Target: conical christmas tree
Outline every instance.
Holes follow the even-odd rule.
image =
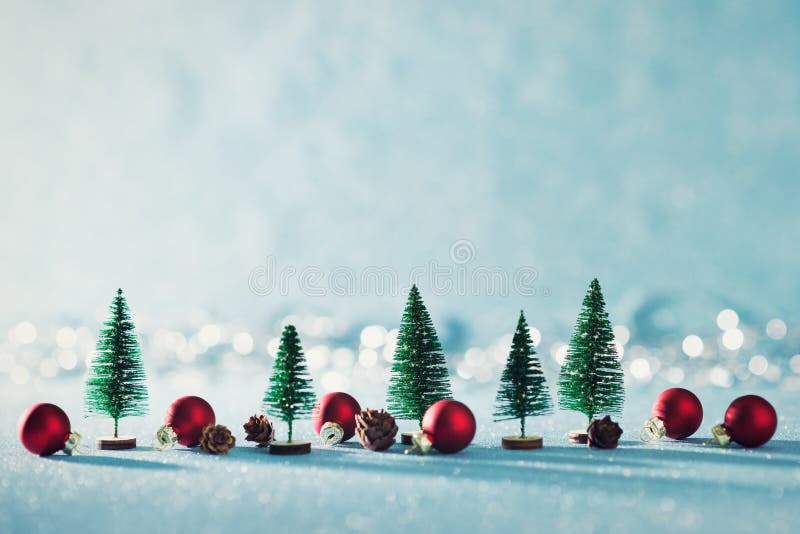
[[[125,417],[145,415],[148,411],[148,392],[145,380],[145,373],[137,338],[126,301],[120,288],[110,307],[110,317],[104,324],[106,328],[101,331],[96,348],[96,355],[93,360],[86,380],[85,403],[86,416],[105,415],[114,419],[114,438],[118,437],[119,420]]]
[[[452,398],[449,376],[444,355],[430,316],[423,302],[417,287],[413,285],[410,291],[400,327],[387,397],[387,404],[392,415],[398,419],[417,420],[421,424],[424,413],[433,403],[439,400]]]
[[[583,413],[591,421],[594,416],[600,414],[620,413],[623,407],[624,395],[623,374],[614,343],[613,333],[598,280],[593,279],[583,302],[569,346],[565,362],[561,368],[559,383],[559,403],[562,408]]]
[[[522,311],[521,311],[506,365],[501,377],[501,384],[496,398],[495,421],[514,419],[520,419],[520,437],[525,438],[525,420],[527,416],[545,415],[552,412],[552,404],[540,362],[536,356],[528,325]]]
[[[288,424],[288,441],[292,443],[293,427],[293,421],[311,413],[315,402],[315,397],[311,379],[308,374],[306,363],[296,328],[292,325],[287,325],[283,331],[279,348],[269,386],[263,399],[264,407],[269,414],[279,418]]]

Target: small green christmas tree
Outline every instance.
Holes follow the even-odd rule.
[[[423,302],[417,287],[412,285],[403,315],[393,362],[387,400],[390,412],[397,418],[419,421],[421,427],[422,419],[425,412],[433,403],[439,400],[452,398],[449,376],[444,355],[430,316]]]
[[[561,368],[559,383],[559,403],[562,408],[577,411],[586,415],[590,421],[598,414],[621,413],[624,401],[623,374],[614,343],[614,337],[599,282],[595,277],[591,283],[583,303],[569,346],[565,362]]]
[[[495,421],[514,419],[520,419],[520,437],[525,437],[525,421],[527,416],[545,415],[552,412],[552,403],[541,366],[536,354],[525,317],[521,310],[506,366],[501,377],[501,384],[496,398]]]
[[[105,415],[114,419],[114,438],[118,437],[119,420],[124,417],[145,415],[148,411],[148,394],[144,369],[138,342],[125,298],[119,288],[110,308],[110,318],[104,323],[105,327],[101,332],[97,343],[96,352],[86,381],[85,402],[86,416]]]
[[[279,418],[288,424],[288,441],[292,442],[293,428],[293,421],[311,413],[315,402],[315,397],[311,379],[308,375],[306,363],[296,328],[292,325],[287,325],[283,331],[279,348],[269,386],[263,399],[264,407],[269,414]]]

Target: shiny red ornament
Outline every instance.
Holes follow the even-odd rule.
[[[422,430],[434,448],[444,453],[455,453],[467,447],[474,437],[476,430],[476,420],[470,409],[463,403],[453,400],[440,400],[430,406],[424,415],[422,422]]]
[[[673,439],[684,439],[695,433],[701,425],[703,417],[703,410],[701,402],[695,394],[688,390],[681,388],[671,388],[662,392],[657,398],[651,411],[652,417],[645,425],[646,432],[643,432],[643,440],[648,441],[659,438],[664,435]],[[646,435],[652,439],[645,439]]]
[[[177,442],[187,447],[193,447],[198,445],[202,434],[202,430],[207,426],[216,424],[216,420],[214,410],[208,402],[198,396],[184,396],[174,401],[169,407],[164,421],[164,425],[172,428],[177,437]]]
[[[753,448],[761,446],[769,441],[775,433],[777,426],[777,414],[773,406],[765,399],[756,395],[745,395],[734,400],[727,409],[723,426],[730,438],[744,447]]]
[[[44,456],[51,455],[62,450],[71,455],[73,449],[66,446],[71,437],[71,427],[69,419],[65,412],[56,405],[47,403],[40,403],[32,406],[22,413],[18,421],[17,427],[19,439],[25,448],[32,453]]]
[[[361,407],[355,398],[345,392],[333,392],[325,395],[316,403],[312,412],[312,424],[316,433],[321,435],[326,444],[334,444],[348,440],[355,435],[355,416],[361,411]],[[341,429],[341,437],[338,430],[330,435],[323,435],[323,426],[326,430],[333,425],[338,425]],[[331,424],[326,426],[327,422]]]

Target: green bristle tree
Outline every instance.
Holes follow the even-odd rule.
[[[283,330],[280,346],[275,360],[273,373],[270,379],[270,385],[265,394],[263,401],[264,407],[269,414],[279,418],[288,424],[288,441],[292,442],[293,428],[293,421],[304,417],[312,412],[315,402],[315,395],[296,328],[292,325],[287,325]]]
[[[110,318],[104,323],[105,327],[100,333],[94,357],[86,380],[85,403],[86,416],[106,415],[114,419],[114,438],[118,437],[119,420],[128,416],[140,416],[148,413],[148,393],[144,368],[134,325],[122,290],[118,289],[117,293],[110,307]]]
[[[559,403],[562,408],[577,411],[586,415],[590,421],[598,414],[620,413],[624,403],[624,378],[614,342],[614,334],[609,320],[599,282],[595,277],[591,283],[583,302],[582,308],[569,344],[566,358],[561,368],[559,383]]]
[[[519,419],[520,423],[520,437],[525,437],[525,421],[527,416],[545,415],[552,412],[552,403],[540,362],[536,355],[528,325],[522,310],[519,317],[510,352],[501,379],[501,384],[497,394],[494,415],[497,421]]]
[[[412,285],[400,326],[387,396],[387,404],[392,415],[399,419],[416,420],[421,426],[424,413],[435,401],[452,398],[449,376],[444,355],[430,316],[423,302],[417,287]]]

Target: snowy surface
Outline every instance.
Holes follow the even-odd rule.
[[[21,410],[31,402],[50,400],[64,407],[88,444],[108,429],[108,421],[80,418],[80,383],[61,384],[45,393],[4,387],[0,451],[0,532],[140,532],[144,531],[241,532],[490,532],[598,532],[654,530],[660,532],[789,532],[800,522],[800,448],[795,394],[772,389],[760,392],[773,402],[780,416],[778,433],[768,445],[752,451],[735,447],[725,450],[699,445],[711,426],[720,420],[729,401],[746,391],[711,389],[698,392],[706,407],[705,420],[698,435],[686,442],[664,441],[656,445],[642,445],[636,437],[659,387],[631,391],[622,422],[625,432],[619,449],[609,452],[568,444],[565,432],[580,425],[581,417],[563,412],[529,421],[529,427],[544,434],[546,448],[536,451],[504,451],[498,447],[500,436],[514,432],[512,423],[492,423],[489,413],[495,392],[487,386],[456,394],[474,408],[480,424],[474,444],[457,455],[405,456],[399,443],[384,454],[363,450],[354,442],[327,449],[315,446],[310,456],[274,457],[244,441],[241,425],[258,404],[260,377],[239,377],[237,381],[227,378],[201,394],[215,405],[219,421],[235,431],[238,446],[226,457],[213,457],[185,447],[166,452],[153,452],[148,444],[170,400],[187,391],[172,391],[167,383],[152,388],[152,411],[147,417],[124,420],[122,430],[137,434],[140,446],[134,451],[104,452],[89,450],[84,456],[39,458],[26,452],[15,438],[15,421]],[[367,406],[380,406],[381,390],[351,391]],[[299,435],[311,438],[310,422],[298,424]]]

